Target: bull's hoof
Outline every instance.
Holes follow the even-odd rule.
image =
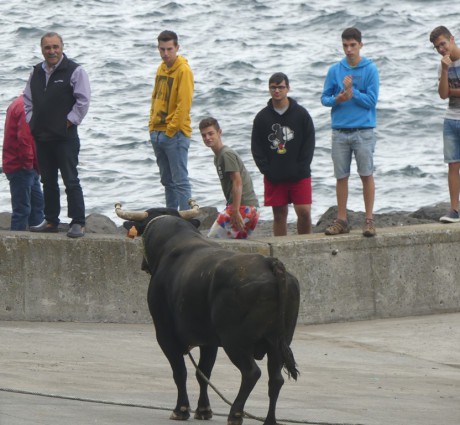
[[[227,425],[241,425],[243,422],[243,413],[236,413],[233,415],[228,417]]]
[[[169,419],[172,420],[185,420],[189,419],[190,415],[190,408],[185,406],[182,406],[178,411],[177,409],[172,412]]]
[[[201,407],[197,408],[195,412],[194,419],[203,420],[208,420],[212,418],[213,417],[213,413],[211,408],[208,406],[206,407]]]

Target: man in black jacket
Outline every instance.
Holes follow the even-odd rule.
[[[85,216],[84,200],[77,169],[80,144],[77,128],[88,111],[90,99],[90,87],[87,73],[80,65],[69,59],[63,52],[63,41],[60,35],[50,31],[41,38],[41,50],[45,60],[34,67],[24,92],[24,106],[27,120],[36,141],[38,160],[43,187],[45,206],[45,220],[39,225],[30,227],[30,231],[54,233],[58,231],[60,208],[60,191],[58,181],[59,170],[66,189],[68,208],[68,216],[72,219],[67,236],[76,238],[84,236]]]
[[[293,99],[287,96],[290,88],[288,77],[282,73],[274,73],[269,80],[269,89],[271,97],[266,107],[259,112],[254,119],[251,143],[251,148],[254,160],[260,171],[264,176],[264,205],[272,207],[274,217],[273,228],[274,236],[283,236],[287,234],[288,204],[292,203],[297,216],[297,228],[298,234],[306,234],[311,233],[311,208],[312,198],[310,165],[312,160],[315,146],[315,131],[312,119],[306,109],[301,106]]]

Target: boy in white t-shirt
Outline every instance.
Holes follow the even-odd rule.
[[[439,220],[444,223],[451,223],[460,222],[459,211],[460,177],[460,48],[456,45],[454,37],[448,29],[442,25],[434,29],[430,35],[430,40],[437,51],[442,57],[439,69],[439,81],[438,90],[439,96],[443,99],[449,99],[449,103],[445,116],[443,128],[444,160],[448,165],[448,183],[450,196],[451,208],[449,212]]]

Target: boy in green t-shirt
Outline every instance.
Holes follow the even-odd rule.
[[[243,163],[239,155],[233,150],[223,144],[221,137],[222,131],[216,119],[210,117],[204,119],[200,122],[199,127],[205,145],[213,150],[215,156],[214,161],[216,168],[227,203],[225,210],[220,213],[215,222],[208,233],[208,237],[221,238],[246,239],[252,232],[255,228],[259,218],[259,214],[258,210],[259,204],[253,188],[252,180]]]

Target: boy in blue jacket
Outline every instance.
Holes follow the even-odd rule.
[[[358,172],[362,181],[365,210],[365,222],[363,228],[363,235],[370,237],[376,234],[373,218],[373,210],[375,194],[375,185],[373,175],[373,155],[376,141],[374,131],[376,124],[376,107],[379,90],[379,77],[377,68],[373,61],[360,55],[360,51],[363,46],[361,32],[356,28],[346,28],[342,34],[342,45],[346,57],[330,67],[325,81],[321,99],[323,105],[331,108],[332,134],[332,158],[334,166],[334,173],[337,180],[336,191],[338,210],[337,218],[325,231],[326,235],[335,235],[349,232],[347,217],[348,180],[350,173],[351,160],[353,153],[356,160]]]

